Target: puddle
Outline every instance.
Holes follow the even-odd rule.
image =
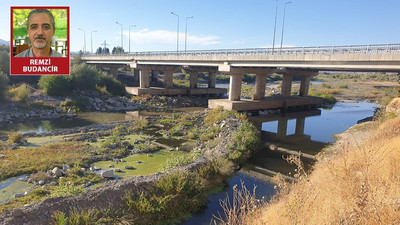
[[[95,166],[102,168],[99,172],[106,170],[110,170],[118,168],[122,172],[113,172],[117,177],[126,178],[134,176],[143,176],[153,174],[162,171],[162,166],[167,160],[169,158],[173,156],[177,156],[185,153],[177,151],[170,151],[162,150],[157,152],[151,153],[151,156],[148,156],[148,154],[137,154],[133,155],[123,158],[124,162],[114,162],[110,160],[106,161],[100,161],[93,164]],[[125,166],[130,166],[134,169],[125,169]],[[110,167],[111,163],[115,167]]]
[[[26,181],[21,181],[26,179],[28,177],[25,175],[21,175],[21,176],[10,178],[3,181],[0,181],[0,204],[1,204],[5,203],[14,198],[14,195],[19,193],[23,193],[27,191],[31,188],[32,185],[27,183]]]
[[[183,140],[174,138],[159,138],[155,141],[161,144],[169,146],[174,148],[179,147],[181,147],[186,141],[187,143],[187,140]]]

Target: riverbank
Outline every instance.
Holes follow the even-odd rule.
[[[369,122],[357,125],[339,135],[337,143],[320,154],[319,162],[315,165],[311,174],[305,173],[300,167],[294,171],[298,178],[298,182],[286,182],[281,179],[277,179],[276,189],[278,193],[269,203],[244,215],[235,215],[242,218],[242,224],[397,224],[400,220],[398,209],[400,205],[397,199],[400,193],[397,187],[400,185],[398,175],[400,155],[400,118],[397,110],[397,116],[391,113],[382,115],[373,122]],[[390,104],[387,111],[400,106],[398,98],[396,104]],[[226,224],[231,224],[229,220]]]

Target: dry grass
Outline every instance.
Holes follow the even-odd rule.
[[[276,198],[258,214],[248,214],[246,224],[399,224],[400,220],[400,162],[400,116],[383,123],[370,138],[361,144],[349,145],[354,147],[346,147],[340,146],[342,149],[338,155],[324,159],[316,165],[314,170],[309,177],[302,177],[299,182],[283,186]]]

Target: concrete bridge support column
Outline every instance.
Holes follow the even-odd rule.
[[[191,71],[190,74],[190,88],[197,88],[198,86],[198,72],[196,71]]]
[[[240,101],[241,90],[242,78],[242,74],[231,74],[230,77],[229,95],[229,100],[232,101]]]
[[[164,83],[166,88],[172,88],[173,86],[173,71],[171,70],[168,70],[164,71]]]
[[[149,88],[150,86],[150,76],[151,70],[147,69],[146,70],[142,69],[141,71],[140,69],[140,88]]]
[[[216,86],[216,73],[214,72],[209,72],[208,83],[208,88],[215,88]]]
[[[297,136],[302,136],[304,135],[305,121],[305,117],[299,117],[296,119],[296,123],[295,134]]]
[[[308,94],[310,83],[311,77],[309,76],[301,76],[300,92],[299,95],[302,96],[307,96]]]
[[[133,75],[134,73],[133,81],[135,82],[139,82],[140,70],[136,69],[133,69]]]
[[[282,85],[281,90],[281,96],[284,97],[290,97],[291,93],[292,84],[293,76],[294,75],[290,75],[284,74],[283,77]]]
[[[267,74],[256,74],[255,89],[255,93],[253,97],[253,100],[261,100],[265,95],[265,88],[266,84]]]
[[[277,133],[277,137],[286,137],[287,131],[288,120],[286,119],[279,119],[278,122]]]

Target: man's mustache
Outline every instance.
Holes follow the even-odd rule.
[[[46,40],[46,37],[42,35],[38,35],[34,37],[35,41],[37,39],[42,39]]]

